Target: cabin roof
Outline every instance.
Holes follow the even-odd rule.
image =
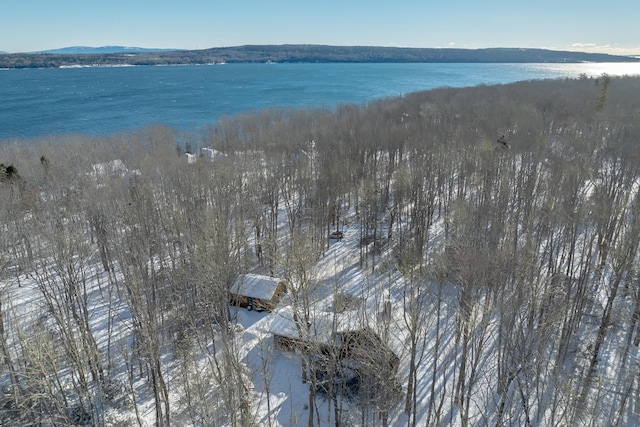
[[[109,176],[120,176],[124,175],[128,171],[122,160],[118,159],[102,163],[92,164],[91,169],[90,175],[95,178]]]
[[[269,329],[272,334],[294,339],[329,344],[340,345],[340,334],[362,330],[357,311],[350,311],[334,315],[333,313],[322,313],[312,316],[313,320],[309,328],[309,332],[303,331],[303,338],[298,332],[291,307],[286,307],[275,314],[275,318],[271,324]]]
[[[272,277],[254,274],[240,274],[231,287],[230,293],[264,300],[271,300],[278,286],[282,281],[281,279]]]

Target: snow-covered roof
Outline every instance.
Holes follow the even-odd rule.
[[[119,159],[115,159],[104,163],[100,163],[91,165],[91,169],[90,175],[95,178],[107,176],[120,176],[124,175],[127,171],[127,169],[123,162]]]
[[[272,277],[254,274],[240,274],[230,288],[230,293],[265,300],[271,300],[278,286],[282,281],[281,279]]]
[[[186,158],[188,164],[196,163],[197,159],[197,156],[193,154],[189,153],[184,153],[184,157]]]
[[[118,177],[132,180],[142,174],[139,169],[130,170],[126,167],[122,160],[117,159],[103,163],[91,164],[91,170],[88,175],[97,180],[112,177]]]
[[[223,153],[219,151],[209,148],[201,148],[200,150],[201,156],[211,159],[213,159],[221,157],[226,157],[226,154]]]
[[[304,340],[322,343],[340,345],[338,334],[362,330],[363,328],[360,322],[357,311],[350,311],[336,314],[325,312],[313,315],[308,335],[305,337],[306,331],[302,331]],[[274,318],[269,329],[272,334],[300,340],[300,335],[297,328],[294,319],[292,307],[287,307],[274,314]]]

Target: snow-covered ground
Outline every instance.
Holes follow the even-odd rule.
[[[375,328],[386,303],[391,305],[391,315],[388,319],[388,333],[386,341],[401,360],[398,376],[401,384],[405,383],[407,374],[402,303],[403,281],[392,260],[384,258],[391,255],[380,254],[376,269],[359,263],[359,227],[351,214],[344,229],[344,237],[341,241],[331,240],[329,248],[313,268],[315,277],[311,296],[312,316],[322,316],[332,312],[336,293],[350,296],[360,303],[358,309],[359,322]],[[277,318],[291,313],[291,296],[286,296],[273,312],[258,312],[232,307],[232,320],[237,324],[238,358],[247,367],[252,383],[253,412],[260,425],[286,426],[307,424],[309,384],[302,381],[301,357],[294,352],[284,352],[274,348],[272,325]],[[112,281],[123,279],[118,275],[111,276],[103,270],[96,252],[93,257],[75,260],[75,268],[82,268],[85,278],[86,294],[82,296],[88,308],[88,320],[98,348],[108,350],[109,358],[117,365],[109,366],[119,386],[127,389],[127,371],[122,364],[123,359],[130,358],[133,325],[128,306],[118,295]],[[55,307],[48,305],[43,292],[60,293],[65,285],[59,280],[48,280],[56,274],[43,264],[43,270],[22,274],[13,274],[3,280],[1,284],[4,318],[21,325],[41,325],[44,331],[55,331],[55,317],[50,314]],[[124,392],[126,399],[104,406],[106,425],[137,423],[132,406],[134,393],[139,418],[143,425],[154,425],[156,416],[154,402],[144,379],[136,379],[133,385],[136,393],[131,390]],[[190,419],[180,410],[184,405],[178,365],[173,354],[167,353],[162,358],[170,395],[174,421],[187,425]],[[318,396],[316,418],[323,426],[335,422],[326,399]],[[344,400],[343,415],[357,425],[361,418],[356,403]],[[10,328],[7,338],[18,341],[20,328]],[[392,425],[403,422],[404,415],[392,419]],[[428,384],[417,384],[420,391],[426,393]],[[271,412],[267,411],[266,398],[270,401]],[[28,326],[26,333],[37,333]],[[59,289],[48,288],[54,282]],[[268,396],[264,382],[268,381]],[[425,371],[421,378],[428,378]],[[265,369],[269,374],[265,381]]]
[[[389,414],[388,425],[405,425],[409,416],[404,409],[410,370],[409,336],[406,317],[408,283],[399,272],[395,257],[388,249],[377,253],[376,260],[369,258],[362,264],[360,257],[360,232],[353,211],[346,214],[343,240],[330,240],[329,247],[313,268],[313,284],[310,295],[312,319],[333,314],[336,295],[349,295],[356,304],[357,322],[377,331],[400,360],[397,379],[402,388],[400,397]],[[287,295],[272,312],[257,312],[231,306],[238,360],[246,367],[252,405],[252,416],[257,425],[284,426],[307,425],[309,416],[309,382],[303,382],[302,359],[298,353],[276,350],[273,339],[273,326],[283,317],[291,320],[292,295]],[[133,328],[131,314],[113,286],[121,277],[104,272],[96,254],[85,259],[75,259],[75,267],[84,269],[86,291],[84,295],[90,326],[98,348],[105,350],[113,366],[106,362],[116,383],[125,390],[121,399],[104,405],[105,425],[156,424],[155,405],[145,379],[137,378],[128,386],[127,370],[122,360],[131,360],[132,332]],[[453,390],[461,343],[455,342],[458,294],[453,288],[443,289],[439,319],[436,314],[436,286],[428,283],[423,291],[429,293],[428,311],[421,319],[415,390],[417,398],[416,425],[428,425],[436,416],[442,422],[457,426],[460,422],[459,406],[455,403]],[[46,292],[63,292],[64,283],[48,280],[54,273],[43,263],[43,269],[25,274],[12,274],[1,282],[4,320],[10,319],[16,325],[39,325],[43,330],[22,331],[20,327],[9,328],[8,340],[18,340],[18,333],[37,335],[56,330],[52,307],[47,305]],[[470,420],[482,420],[481,410],[495,386],[496,360],[491,357],[496,321],[490,318],[484,332],[476,330],[470,344],[480,357],[472,398],[484,403],[470,408]],[[164,374],[167,381],[173,420],[178,425],[190,425],[179,363],[173,353],[167,350],[162,356]],[[353,425],[381,425],[382,421],[373,410],[364,412],[356,400],[341,396],[341,417]],[[316,395],[315,425],[335,425],[335,415],[326,396]],[[442,222],[435,222],[430,233],[432,244],[442,239]],[[481,325],[482,310],[475,310],[475,325]],[[439,340],[437,365],[434,370],[435,342]],[[616,359],[620,353],[610,351],[604,356]],[[195,358],[205,365],[210,355]],[[214,392],[208,405],[218,405]],[[625,336],[620,334],[617,345],[622,347]],[[536,419],[547,421],[546,415],[540,412]],[[61,289],[44,289],[56,283]],[[212,382],[204,385],[214,389],[218,386]],[[598,328],[586,322],[584,328]],[[540,375],[551,375],[551,371],[543,371]],[[607,363],[609,369],[618,362]],[[4,377],[5,387],[9,378]],[[438,397],[431,403],[431,396]]]

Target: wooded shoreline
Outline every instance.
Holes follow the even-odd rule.
[[[639,62],[638,58],[627,56],[539,49],[501,48],[473,49],[431,48],[409,48],[366,46],[290,45],[245,45],[233,47],[220,47],[201,50],[173,50],[154,52],[139,52],[92,54],[31,53],[0,54],[0,68],[51,68],[77,66],[134,65],[173,65],[227,63],[263,63],[267,62],[306,63],[331,63],[335,62],[356,63],[569,63],[592,62]]]

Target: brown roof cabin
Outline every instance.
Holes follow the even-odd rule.
[[[230,304],[251,310],[264,311],[262,310],[272,311],[280,299],[287,291],[286,282],[280,279],[256,274],[240,274],[230,288]]]

